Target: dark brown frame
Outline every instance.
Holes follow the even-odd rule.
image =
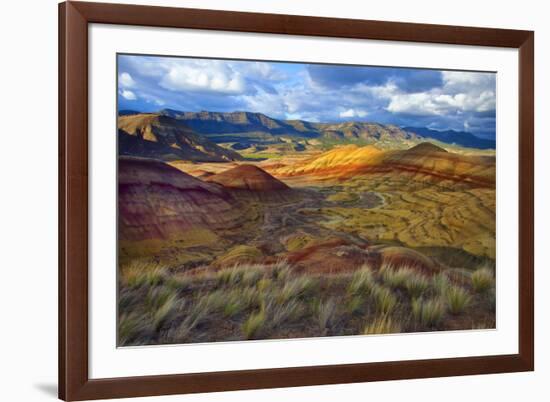
[[[527,371],[534,371],[534,200],[534,32],[527,31],[357,20],[160,7],[78,2],[67,2],[59,5],[59,398],[69,401],[79,400],[284,387],[419,378]],[[100,23],[317,36],[519,48],[519,262],[519,354],[507,355],[305,367],[102,379],[89,379],[88,372],[88,84],[88,27],[89,23]]]

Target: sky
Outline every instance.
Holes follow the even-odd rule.
[[[437,130],[467,131],[484,138],[494,139],[496,126],[496,73],[381,67],[208,59],[130,55],[118,55],[118,96],[119,110],[127,109],[143,112],[153,112],[166,108],[184,111],[212,111],[225,112],[242,111],[259,112],[278,119],[297,119],[315,122],[367,121],[401,126],[426,127]]]

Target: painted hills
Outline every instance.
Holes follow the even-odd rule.
[[[241,165],[217,174],[205,176],[203,180],[192,176],[163,162],[151,159],[121,156],[118,163],[119,225],[119,240],[138,241],[156,239],[183,239],[198,229],[215,230],[227,230],[243,224],[243,206],[239,200],[253,200],[269,203],[287,202],[296,198],[296,191],[258,167],[251,165]]]
[[[260,168],[254,165],[247,164],[243,164],[220,173],[206,177],[206,180],[210,182],[214,182],[222,185],[227,188],[251,191],[284,191],[289,189],[288,186]]]
[[[257,166],[249,164],[243,164],[238,166],[224,171],[220,173],[204,177],[205,181],[222,185],[226,189],[230,190],[237,198],[248,198],[267,203],[287,202],[297,198],[296,190],[294,190],[284,183]]]
[[[199,162],[218,162],[240,160],[244,159],[238,153],[221,147],[202,136],[197,134],[184,122],[167,116],[156,114],[127,114],[118,117],[119,155],[139,156],[163,160],[176,160],[180,159]]]
[[[179,238],[187,235],[186,233],[198,228],[221,229],[232,226],[241,217],[240,209],[236,207],[237,202],[231,194],[222,187],[201,181],[162,162],[148,159],[120,157],[118,166],[119,239],[132,241]]]
[[[405,150],[381,150],[374,146],[365,146],[349,145],[335,148],[320,155],[309,158],[297,163],[286,166],[279,165],[269,171],[276,176],[287,179],[305,179],[315,181],[344,180],[363,175],[384,174],[405,176],[413,180],[465,185],[471,187],[489,187],[494,186],[495,174],[495,161],[493,156],[481,156],[463,155],[449,152],[428,142],[424,142]]]

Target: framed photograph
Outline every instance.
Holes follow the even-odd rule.
[[[65,401],[524,371],[534,370],[533,239],[534,32],[526,31],[128,5],[68,2],[59,7],[59,397]]]

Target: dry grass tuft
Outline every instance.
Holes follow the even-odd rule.
[[[140,334],[151,329],[151,328],[147,320],[135,313],[131,313],[129,314],[122,314],[119,320],[118,327],[118,337],[119,343],[123,346],[127,344],[135,344],[138,339]]]
[[[331,298],[323,302],[322,300],[317,307],[317,316],[320,330],[322,335],[325,335],[329,330],[335,319],[336,308],[336,304],[335,300]]]
[[[234,286],[240,284],[247,286],[253,286],[265,275],[265,269],[262,265],[248,264],[237,264],[232,267],[220,270],[217,275],[219,285]]]
[[[269,268],[271,268],[271,278],[276,281],[286,281],[289,277],[291,273],[291,269],[289,264],[284,260],[279,260]]]
[[[171,289],[163,287],[156,287],[150,289],[146,297],[146,303],[154,325],[158,329],[160,328],[174,308],[176,304],[176,293]]]
[[[273,303],[270,304],[267,310],[269,315],[269,323],[272,328],[275,328],[287,322],[293,321],[298,319],[302,315],[304,311],[303,307],[297,300],[292,300],[288,302],[283,304]]]
[[[423,299],[414,299],[411,305],[412,313],[415,320],[425,326],[429,327],[433,327],[440,323],[445,313],[445,305],[438,299],[433,299],[426,301],[421,300]]]
[[[352,276],[351,281],[348,288],[348,293],[355,295],[360,294],[364,294],[368,295],[376,283],[372,270],[368,266],[364,266],[355,272]]]
[[[420,297],[427,291],[430,286],[429,280],[423,275],[417,272],[412,271],[405,283],[405,287],[412,299]]]
[[[471,277],[472,286],[475,291],[479,293],[485,293],[494,286],[494,276],[493,272],[490,268],[486,267],[482,267],[474,272]]]
[[[243,333],[246,339],[254,339],[259,333],[266,323],[266,314],[265,310],[261,309],[261,310],[253,313],[249,316],[247,320],[243,323],[242,328]]]
[[[469,306],[471,302],[471,298],[467,291],[457,286],[451,286],[446,290],[445,296],[447,303],[448,309],[450,313],[456,315],[462,313]]]
[[[278,294],[278,297],[281,302],[286,302],[294,298],[303,297],[308,295],[312,293],[316,286],[316,283],[314,279],[303,276],[298,276],[287,280],[282,288]]]
[[[421,296],[429,288],[430,284],[429,280],[422,274],[410,266],[401,266],[398,268],[392,265],[384,265],[380,271],[380,275],[384,283],[392,288],[397,289],[399,288],[407,290],[411,297],[416,298]]]
[[[196,328],[201,322],[203,322],[210,312],[210,311],[206,303],[199,302],[195,304],[191,305],[185,316],[185,317],[176,329],[174,334],[171,335],[176,339],[181,340],[186,339],[190,334],[192,330]]]
[[[391,314],[397,305],[397,299],[390,289],[378,285],[373,287],[371,293],[375,303],[377,311],[382,314]]]
[[[238,315],[247,309],[249,305],[249,301],[245,298],[242,297],[242,292],[238,289],[227,292],[225,299],[225,304],[223,307],[223,314],[227,317],[233,317]]]
[[[132,288],[137,288],[143,286],[155,286],[161,284],[164,280],[166,276],[166,269],[162,266],[155,262],[140,260],[135,260],[120,267],[120,280],[125,285]]]
[[[381,267],[379,274],[385,284],[393,288],[404,288],[406,283],[409,278],[411,274],[411,270],[407,267],[403,267],[397,268],[392,265],[386,264]]]
[[[392,316],[386,315],[382,315],[375,318],[375,320],[368,324],[364,329],[364,335],[378,334],[382,334],[397,333],[401,332],[401,327],[399,323],[393,320]]]

